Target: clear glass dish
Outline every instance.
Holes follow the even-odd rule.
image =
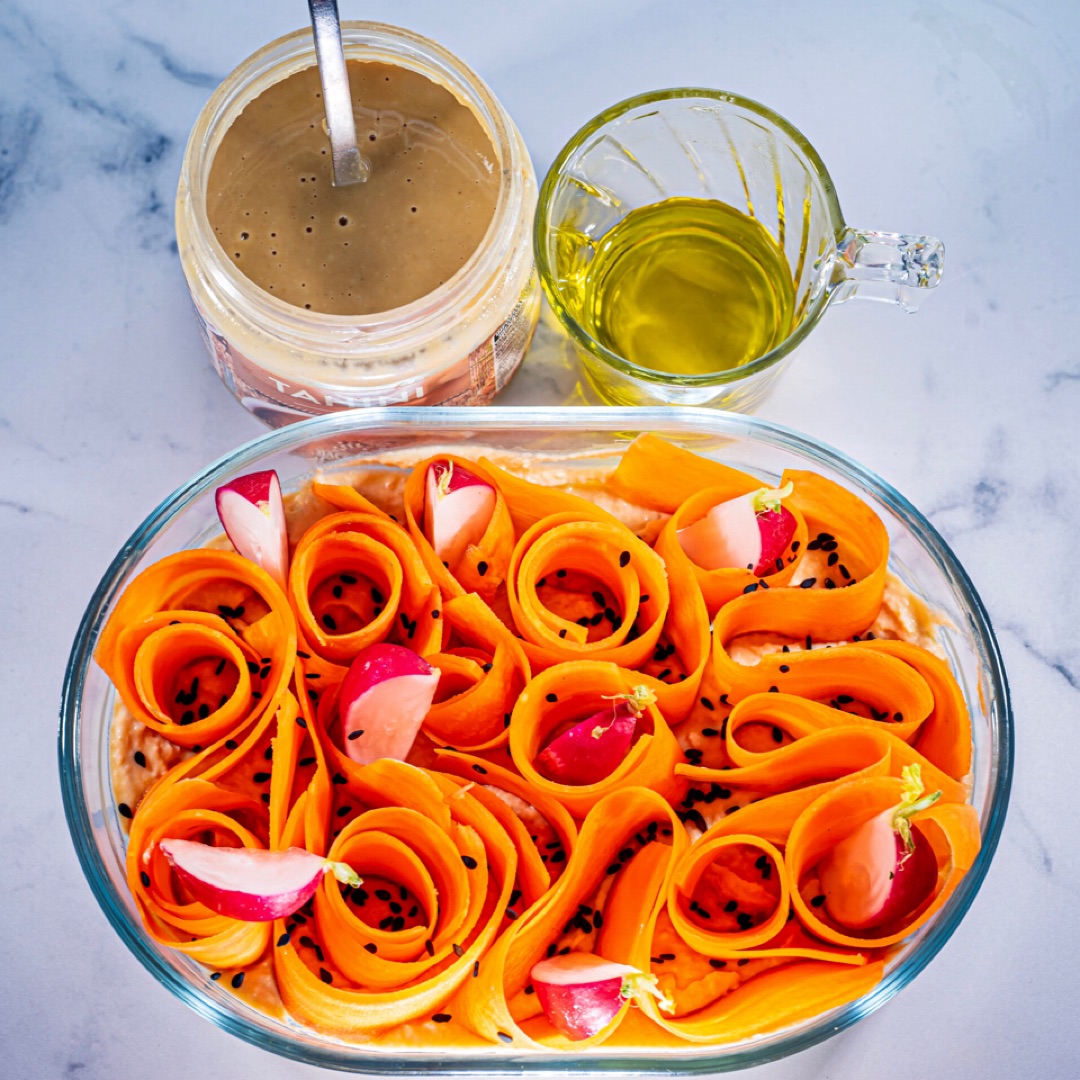
[[[206,468],[155,508],[115,557],[91,599],[73,645],[62,693],[58,761],[68,824],[88,882],[116,932],[152,975],[194,1010],[235,1035],[274,1053],[313,1064],[359,1073],[453,1075],[514,1071],[574,1075],[614,1071],[660,1075],[704,1074],[760,1064],[802,1050],[846,1028],[887,1001],[919,973],[949,938],[975,897],[995,851],[1006,812],[1013,762],[1012,718],[1005,672],[990,621],[963,567],[928,521],[895,489],[847,457],[800,434],[756,418],[704,409],[657,409],[375,409],[327,415],[266,434]],[[397,460],[427,456],[440,447],[559,462],[570,470],[612,463],[632,438],[645,430],[771,480],[787,466],[810,468],[858,493],[881,516],[892,539],[891,569],[947,617],[942,641],[971,713],[974,727],[973,802],[980,819],[983,843],[975,863],[945,907],[901,948],[880,985],[862,999],[796,1026],[741,1044],[634,1053],[597,1050],[581,1055],[432,1050],[390,1054],[339,1040],[260,1013],[208,978],[208,970],[157,944],[145,933],[124,879],[125,838],[111,792],[108,737],[114,702],[113,688],[92,657],[99,634],[125,586],[143,567],[174,551],[199,545],[220,531],[213,500],[216,487],[254,469],[276,468],[285,491],[297,489],[316,472],[333,474],[366,459]]]

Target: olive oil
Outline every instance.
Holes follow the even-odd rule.
[[[795,301],[792,274],[783,250],[757,220],[720,201],[691,198],[673,198],[633,210],[595,243],[592,259],[582,267],[582,279],[567,294],[581,310],[570,312],[592,336],[610,350],[638,366],[672,375],[707,375],[737,367],[764,355],[787,337],[793,328]]]

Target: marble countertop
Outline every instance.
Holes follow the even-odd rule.
[[[599,109],[640,90],[669,85],[719,86],[768,103],[806,133],[828,164],[852,225],[939,235],[947,245],[945,281],[914,318],[880,304],[849,303],[826,315],[761,413],[836,446],[883,476],[926,513],[965,564],[995,623],[1011,680],[1017,728],[1016,774],[1007,824],[989,875],[964,922],[930,966],[892,1002],[848,1031],[800,1055],[750,1071],[755,1080],[1074,1077],[1080,1069],[1080,929],[1073,908],[1080,894],[1075,792],[1080,746],[1080,596],[1069,568],[1080,523],[1080,307],[1068,279],[1080,176],[1080,13],[1066,0],[1033,4],[940,0],[890,5],[835,1],[732,5],[699,0],[460,4],[341,0],[343,15],[400,23],[440,41],[480,71],[516,119],[541,173],[566,138]],[[185,137],[213,87],[248,53],[307,19],[301,0],[5,2],[0,8],[0,466],[0,550],[4,551],[3,741],[10,760],[0,792],[0,871],[6,910],[0,925],[0,1072],[11,1078],[313,1078],[316,1070],[274,1057],[219,1031],[160,988],[111,931],[80,871],[64,820],[56,767],[56,709],[71,639],[98,578],[143,516],[189,475],[263,429],[224,390],[205,358],[176,257],[171,209]],[[503,395],[503,404],[572,404],[583,400],[577,373],[549,336]]]

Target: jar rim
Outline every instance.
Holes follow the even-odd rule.
[[[225,132],[245,106],[271,85],[317,63],[311,28],[299,29],[274,40],[244,59],[215,90],[200,113],[185,149],[176,208],[178,221],[182,214],[206,265],[199,270],[204,279],[212,275],[214,288],[234,311],[239,308],[287,344],[305,352],[315,348],[354,359],[421,346],[433,336],[448,331],[460,320],[462,307],[501,275],[508,245],[498,241],[514,228],[525,195],[523,149],[509,116],[484,81],[468,65],[434,41],[400,27],[369,21],[341,22],[345,58],[406,66],[444,87],[474,112],[490,140],[501,178],[496,205],[489,225],[473,254],[443,285],[404,306],[366,315],[336,315],[299,308],[261,289],[232,264],[212,229],[206,211],[206,188],[215,153]]]

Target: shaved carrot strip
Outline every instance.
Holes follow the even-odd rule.
[[[468,648],[454,653],[440,652],[427,655],[426,660],[441,671],[443,676],[436,698],[424,722],[423,731],[435,742],[466,751],[489,750],[506,744],[510,714],[517,699],[531,678],[530,664],[521,645],[476,594],[467,594],[444,602],[442,618],[448,623],[450,637]],[[452,692],[444,693],[446,683],[453,687]],[[464,655],[470,646],[474,659]]]
[[[143,571],[125,590],[103,630],[95,655],[134,717],[170,741],[186,747],[207,744],[276,709],[289,684],[296,643],[296,626],[287,598],[267,572],[232,552],[199,549],[166,557]]]
[[[432,613],[440,610],[440,596],[407,532],[381,514],[345,512],[324,517],[307,531],[293,554],[289,585],[300,628],[312,649],[326,660],[346,664],[362,649],[383,640],[401,644],[421,653],[438,651],[442,641],[443,626]]]

